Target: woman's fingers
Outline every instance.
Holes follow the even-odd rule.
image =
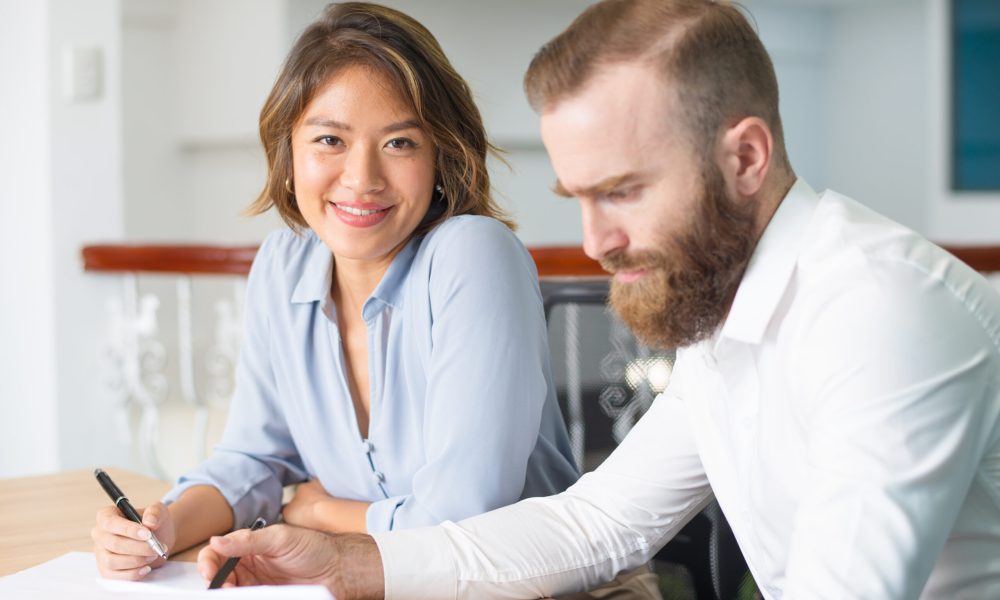
[[[115,507],[108,507],[97,512],[96,521],[97,527],[113,534],[143,541],[150,539],[151,533],[149,529],[122,516]]]
[[[91,536],[96,546],[102,550],[116,554],[127,555],[132,555],[144,557],[155,557],[155,552],[147,542],[113,534],[96,526],[91,532]]]

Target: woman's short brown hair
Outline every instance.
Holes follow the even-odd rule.
[[[305,29],[292,48],[261,111],[259,129],[268,164],[268,174],[264,189],[249,208],[249,214],[260,214],[274,206],[284,221],[294,229],[308,227],[287,184],[292,176],[291,132],[307,106],[322,85],[337,72],[349,66],[363,65],[382,73],[410,103],[422,128],[428,133],[436,147],[436,183],[443,191],[434,195],[428,215],[415,232],[419,236],[451,216],[465,214],[483,215],[499,219],[513,229],[514,225],[493,200],[486,165],[487,152],[495,149],[488,141],[481,116],[467,84],[451,65],[433,35],[414,19],[398,11],[380,5],[360,2],[346,2],[327,6],[320,17]]]

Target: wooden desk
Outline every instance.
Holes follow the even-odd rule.
[[[40,564],[70,551],[92,551],[93,545],[90,536],[97,510],[110,504],[109,498],[96,481],[92,471],[82,470],[50,475],[0,480],[0,577]],[[141,507],[157,500],[169,489],[171,484],[121,469],[109,468],[108,472],[127,495],[134,506]],[[169,558],[178,560],[195,561],[198,547]]]

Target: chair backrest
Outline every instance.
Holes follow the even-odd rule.
[[[591,470],[612,451],[650,406],[653,399],[666,385],[674,360],[674,352],[654,352],[637,341],[624,324],[606,308],[609,281],[605,278],[546,278],[540,282],[548,325],[554,372],[578,467],[584,471]]]
[[[567,424],[574,456],[582,472],[592,470],[612,452],[668,383],[675,358],[674,351],[653,351],[639,342],[616,316],[606,308],[609,283],[607,278],[545,278],[540,283],[548,326],[557,391]],[[754,596],[756,588],[730,528],[717,504],[712,503],[659,552],[654,560],[669,564],[667,569],[658,569],[665,597],[694,597],[700,599],[721,600]]]

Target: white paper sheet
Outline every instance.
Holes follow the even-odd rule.
[[[82,600],[170,600],[175,599],[202,600],[274,599],[287,600],[333,600],[327,589],[320,586],[265,586],[206,590],[204,581],[197,572],[194,563],[171,561],[154,571],[139,583],[102,579],[97,571],[94,554],[85,552],[70,552],[60,557],[24,571],[0,579],[0,598],[31,600],[67,599]]]

